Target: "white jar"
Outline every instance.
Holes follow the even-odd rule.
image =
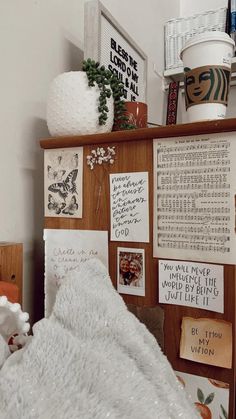
[[[99,97],[100,91],[97,85],[93,87],[89,87],[86,73],[82,71],[73,71],[63,73],[56,77],[53,81],[50,87],[47,106],[47,123],[49,131],[52,136],[82,135],[100,133],[111,132],[114,118],[114,102],[112,97],[107,100],[107,105],[109,110],[108,114],[108,118],[105,125],[100,125],[98,120],[99,116],[98,108],[99,104]]]

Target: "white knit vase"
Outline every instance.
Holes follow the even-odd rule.
[[[52,136],[81,135],[100,133],[110,132],[112,129],[114,117],[114,102],[112,97],[107,100],[107,105],[109,110],[108,114],[108,118],[105,125],[100,125],[98,120],[99,116],[98,110],[99,102],[99,97],[100,91],[97,85],[93,87],[89,87],[86,73],[82,71],[72,71],[61,74],[54,79],[50,87],[47,108],[47,123],[49,131]]]

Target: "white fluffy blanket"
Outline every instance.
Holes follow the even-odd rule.
[[[6,419],[117,419],[179,419],[194,419],[200,417],[190,405],[169,364],[152,335],[147,330],[127,309],[121,298],[112,285],[106,269],[98,260],[93,259],[83,264],[79,273],[67,279],[60,287],[52,314],[49,319],[44,319],[33,326],[34,336],[25,347],[8,358],[0,371],[0,419]]]

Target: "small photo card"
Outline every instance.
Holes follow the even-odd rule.
[[[119,293],[128,294],[132,295],[145,296],[145,266],[144,249],[117,247],[117,289]]]
[[[82,198],[82,184],[83,162],[83,147],[76,148],[56,149],[44,150],[44,185],[45,217],[51,217],[82,218],[82,209],[83,205]]]

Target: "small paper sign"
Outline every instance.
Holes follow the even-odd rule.
[[[230,369],[232,366],[232,323],[217,319],[201,318],[197,319],[183,316],[181,329],[182,329],[180,348],[180,357],[205,364],[213,365]]]
[[[56,297],[57,291],[61,284],[71,272],[78,272],[82,263],[91,258],[99,258],[104,265],[108,268],[108,232],[106,231],[80,230],[46,229],[44,231],[45,249],[45,317],[48,317],[51,313]]]
[[[223,313],[224,311],[224,289],[223,266],[217,265],[200,263],[165,260],[159,260],[159,302],[162,303],[193,307]]]
[[[132,173],[110,174],[110,195],[111,217],[111,240],[114,241],[141,242],[149,242],[149,216],[148,193],[148,172],[136,172]]]

